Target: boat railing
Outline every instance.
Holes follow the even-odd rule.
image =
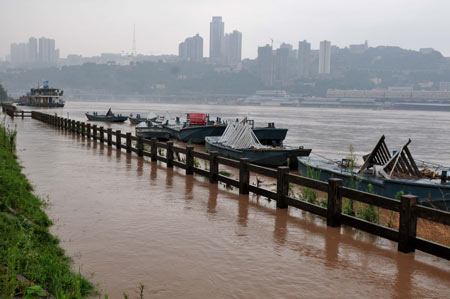
[[[238,188],[239,194],[253,194],[275,200],[277,209],[285,209],[291,206],[325,218],[328,226],[335,227],[346,225],[393,241],[398,243],[398,251],[406,253],[413,252],[417,249],[445,259],[450,260],[450,247],[445,244],[440,244],[421,238],[416,235],[419,219],[435,222],[450,227],[450,212],[427,207],[418,204],[418,197],[413,195],[404,195],[398,200],[344,187],[342,179],[332,178],[324,182],[300,175],[289,173],[289,167],[282,166],[274,169],[251,164],[248,159],[243,158],[236,160],[219,156],[217,152],[211,152],[207,153],[195,150],[191,145],[184,147],[175,146],[173,141],[160,142],[155,139],[149,140],[133,136],[129,133],[124,134],[119,130],[114,131],[86,123],[39,112],[33,110],[32,117],[56,127],[115,147],[119,150],[125,149],[128,153],[135,152],[140,157],[149,157],[153,163],[159,161],[165,163],[167,168],[177,167],[185,170],[186,175],[196,174],[207,177],[210,183],[215,184],[219,182]],[[398,229],[382,225],[343,213],[343,206],[344,198],[365,204],[375,206],[398,214]],[[308,188],[321,192],[326,200],[326,205],[320,205],[293,197],[290,186],[297,186],[301,188]],[[220,165],[230,167],[238,170],[239,175],[237,179],[232,178],[219,171]],[[277,181],[275,185],[264,188],[258,183],[261,176],[271,178]],[[203,160],[206,167],[201,167],[197,159]]]

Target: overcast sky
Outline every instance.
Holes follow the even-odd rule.
[[[255,58],[257,54],[257,46],[266,45],[273,38],[275,47],[282,42],[292,43],[297,49],[299,40],[306,39],[312,43],[312,48],[318,48],[320,40],[326,39],[341,47],[356,43],[363,43],[367,38],[369,46],[390,45],[417,50],[423,47],[432,47],[442,52],[446,56],[450,56],[449,19],[450,0],[272,0],[122,0],[0,0],[0,57],[8,56],[11,42],[25,42],[31,36],[39,37],[43,36],[54,38],[63,58],[68,54],[80,54],[84,56],[91,56],[103,53],[129,53],[132,48],[133,23],[136,27],[137,52],[143,54],[177,54],[179,43],[189,36],[199,33],[204,39],[204,55],[209,56],[209,24],[212,16],[222,16],[225,23],[225,33],[236,29],[243,33],[243,58]]]

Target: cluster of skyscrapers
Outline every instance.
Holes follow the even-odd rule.
[[[331,43],[327,40],[320,42],[320,50],[311,50],[311,44],[305,40],[299,42],[298,46],[298,50],[294,50],[292,45],[283,43],[275,51],[271,45],[266,45],[258,48],[257,64],[259,76],[266,85],[270,86],[276,84],[285,84],[290,80],[294,78],[306,78],[318,74],[330,74],[331,70]]]
[[[43,37],[39,38],[39,40],[33,37],[30,37],[27,43],[15,43],[11,44],[10,55],[10,60],[13,65],[18,66],[25,65],[52,65],[57,63],[59,59],[59,49],[55,49],[55,40]]]
[[[240,63],[242,58],[242,33],[236,30],[235,30],[230,33],[224,33],[224,23],[221,16],[214,16],[210,24],[210,37],[209,58],[209,62],[218,64],[231,65],[235,65]],[[191,37],[189,37],[183,42],[179,44],[179,58],[182,60],[186,60],[198,62],[203,61],[203,38],[198,35]]]

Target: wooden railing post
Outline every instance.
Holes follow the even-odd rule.
[[[218,168],[219,168],[217,160],[218,152],[216,151],[212,151],[210,152],[209,169],[210,167],[209,176],[209,182],[212,184],[217,184],[218,182]]]
[[[151,160],[152,162],[156,162],[157,160],[157,139],[155,138],[151,138]]]
[[[102,143],[103,145],[104,141],[104,128],[102,125],[99,129],[100,133],[100,143]]]
[[[417,222],[417,218],[414,213],[414,207],[417,202],[417,196],[411,195],[402,195],[400,201],[400,211],[399,230],[398,251],[405,253],[414,252],[415,250],[415,246],[414,241],[416,236]]]
[[[167,152],[166,150],[167,158],[167,166],[168,168],[172,168],[173,166],[173,141],[167,141]]]
[[[249,181],[250,177],[249,166],[249,159],[247,158],[242,158],[240,159],[239,172],[239,194],[249,194]]]
[[[77,133],[79,135],[81,132],[81,123],[80,121],[76,121],[76,123],[74,119],[72,122],[72,131]]]
[[[91,137],[91,124],[88,123],[86,127],[87,133],[87,135],[86,133],[88,139],[92,138]]]
[[[327,217],[327,225],[333,227],[337,227],[341,225],[342,201],[342,197],[341,197],[339,189],[342,185],[342,180],[335,178],[330,178],[328,181],[328,194]]]
[[[113,129],[109,128],[107,130],[107,142],[108,146],[112,146],[112,130]]]
[[[131,134],[132,133],[128,132],[126,134],[126,151],[127,153],[131,153],[132,151],[131,145],[132,141],[131,138]]]
[[[81,124],[81,134],[84,138],[85,134],[85,124],[83,121]]]
[[[24,118],[24,111],[21,111],[21,116],[23,120]]]
[[[288,196],[289,188],[289,183],[286,175],[289,173],[289,167],[284,166],[280,166],[278,167],[277,180],[277,208],[285,209],[289,207],[288,206],[286,198]]]
[[[191,175],[193,174],[194,166],[194,158],[193,154],[194,146],[190,145],[186,146],[186,175]]]
[[[93,140],[96,141],[97,139],[97,125],[93,125]]]
[[[121,132],[120,130],[116,130],[116,147],[119,151],[121,148]]]
[[[143,155],[143,141],[141,136],[138,136],[137,139],[137,153],[139,157],[142,157]]]

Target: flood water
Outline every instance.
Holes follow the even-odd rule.
[[[134,297],[140,283],[145,285],[145,298],[339,298],[362,297],[405,298],[450,298],[450,262],[418,251],[414,254],[398,254],[395,243],[346,227],[330,229],[322,218],[294,209],[276,211],[274,202],[254,196],[241,196],[221,185],[211,185],[202,176],[184,176],[184,169],[167,170],[163,164],[154,163],[52,128],[33,119],[14,119],[18,132],[17,153],[37,193],[49,201],[48,213],[55,223],[51,230],[62,240],[61,245],[74,260],[78,268],[112,298],[121,298],[123,291]],[[448,162],[449,141],[441,129],[450,125],[450,113],[353,110],[310,109],[310,114],[298,108],[244,107],[235,110],[240,115],[247,114],[262,125],[268,118],[279,126],[289,126],[288,143],[301,143],[322,154],[335,155],[347,153],[348,143],[353,143],[358,151],[370,151],[382,132],[397,146],[409,137],[414,139],[413,155],[440,163]],[[82,120],[84,111],[106,111],[109,105],[118,113],[140,112],[141,104],[69,103],[66,110],[60,112]],[[222,116],[232,115],[233,108],[222,106],[192,106],[146,104],[144,110],[156,107],[174,112],[216,112]],[[128,124],[115,125],[124,131],[131,130]]]

